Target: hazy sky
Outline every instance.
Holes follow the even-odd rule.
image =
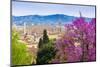
[[[82,14],[82,16],[87,17],[94,18],[95,16],[95,6],[86,6],[72,5],[68,5],[56,4],[52,4],[40,3],[26,2],[19,2],[13,1],[12,4],[12,15],[17,16],[32,15],[44,15],[59,14],[63,14],[73,16],[79,16],[79,12],[83,13]]]

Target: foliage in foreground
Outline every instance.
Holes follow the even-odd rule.
[[[74,23],[70,24],[66,24],[65,26],[66,32],[62,38],[57,40],[55,46],[55,48],[57,51],[55,58],[56,59],[52,59],[52,63],[58,63],[67,62],[71,62],[86,61],[95,61],[96,59],[96,43],[95,39],[96,35],[96,29],[95,27],[96,21],[95,17],[94,20],[93,18],[91,22],[87,22],[84,20],[85,19],[81,17],[79,18],[72,22]]]
[[[26,44],[24,43],[19,42],[19,36],[17,32],[15,31],[13,31],[12,34],[12,65],[24,65],[31,64],[32,63],[32,59],[33,59],[31,54],[28,53],[27,50]]]

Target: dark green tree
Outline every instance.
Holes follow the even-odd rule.
[[[48,64],[55,56],[55,52],[53,44],[54,45],[52,42],[48,42],[47,44],[43,44],[42,47],[39,48],[37,55],[37,63],[38,65],[43,64]]]
[[[39,40],[38,47],[39,48],[43,45],[43,41],[41,37]]]
[[[46,29],[43,31],[43,39],[40,38],[38,46],[37,58],[36,61],[38,63],[35,63],[39,65],[40,64],[48,64],[52,59],[53,58],[55,57],[54,42],[51,40],[49,40]]]
[[[46,28],[43,32],[43,42],[44,44],[49,42],[49,38],[47,34],[47,32]]]

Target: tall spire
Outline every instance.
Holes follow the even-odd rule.
[[[59,34],[61,31],[61,19],[59,14],[58,18],[58,22],[59,30]]]
[[[24,34],[26,34],[26,23],[24,21]]]
[[[79,10],[80,17],[82,17],[82,14]]]

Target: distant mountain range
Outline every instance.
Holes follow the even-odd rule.
[[[53,15],[42,16],[38,15],[33,15],[19,16],[12,16],[12,22],[17,25],[23,25],[25,21],[26,24],[32,23],[30,24],[54,24],[52,25],[59,23],[57,22],[62,22],[60,23],[64,24],[70,23],[77,18],[79,17],[65,15],[63,14],[55,14]],[[87,22],[91,20],[93,18],[85,18],[85,19]]]

